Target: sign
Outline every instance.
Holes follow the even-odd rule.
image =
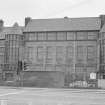
[[[96,79],[96,73],[90,73],[90,79]]]

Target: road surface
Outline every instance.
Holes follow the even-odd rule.
[[[55,89],[39,88],[12,88],[0,87],[0,105],[105,105],[105,90],[97,90],[81,89]]]

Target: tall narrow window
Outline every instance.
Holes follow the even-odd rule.
[[[53,55],[53,50],[52,46],[47,46],[46,51],[46,63],[50,64],[49,63],[51,64],[52,62],[52,55],[53,57],[52,53]]]
[[[44,52],[43,46],[38,46],[37,49],[37,61],[41,63],[43,63],[43,59],[44,55],[43,56]]]
[[[77,62],[79,63],[83,63],[84,55],[84,46],[77,46]]]
[[[83,52],[84,48],[83,50],[84,46],[77,46],[77,57],[80,58],[84,56],[84,50]]]
[[[65,58],[64,54],[64,50],[63,46],[57,46],[56,49],[56,60],[57,64],[62,64],[64,61],[64,56]]]
[[[74,51],[73,50],[73,46],[67,46],[66,51],[66,64],[71,65],[73,62]]]
[[[95,46],[88,46],[87,49],[87,58],[88,62],[94,63],[95,58],[96,54],[94,53],[96,53],[95,48]]]

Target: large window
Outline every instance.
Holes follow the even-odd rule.
[[[25,33],[24,36],[24,40],[29,40],[29,33]]]
[[[0,41],[0,47],[6,46],[5,45],[5,41],[3,40],[4,41]]]
[[[87,38],[87,32],[77,32],[77,40],[86,40]]]
[[[57,32],[57,40],[66,40],[66,32]]]
[[[71,65],[73,62],[74,51],[73,46],[67,46],[66,51],[66,64]]]
[[[38,34],[38,40],[46,40],[46,33],[41,32],[39,33]]]
[[[42,46],[38,46],[37,49],[37,61],[41,62],[42,63],[43,63],[43,59],[44,55],[42,54],[44,54],[44,50]]]
[[[34,54],[33,52],[34,48],[32,47],[27,47],[26,50],[27,55],[26,53],[26,59],[30,62],[32,63]]]
[[[2,55],[0,55],[0,64],[3,64],[4,62],[4,56]]]
[[[67,40],[75,40],[75,32],[67,32]]]
[[[84,46],[77,46],[77,57],[78,59],[82,59],[82,58],[84,55]]]
[[[76,59],[77,57],[77,63],[84,63],[84,46],[77,46],[77,54]]]
[[[57,46],[56,49],[56,60],[57,64],[62,64],[64,61],[65,55],[64,57],[64,53],[63,50],[64,52],[64,47],[62,46]]]
[[[105,40],[103,38],[102,43],[104,46],[105,44]]]
[[[46,62],[47,64],[52,63],[53,54],[54,50],[53,52],[53,47],[51,46],[47,46],[46,49]]]
[[[47,35],[47,39],[50,40],[56,40],[56,32],[48,32]]]
[[[98,35],[98,32],[88,32],[88,39],[95,40],[93,39],[97,39]]]
[[[84,68],[82,67],[76,67],[76,73],[78,74],[79,73],[83,73],[84,72]]]
[[[0,47],[0,54],[3,53],[4,53],[5,49],[4,47]]]
[[[87,58],[88,62],[94,63],[95,58],[96,54],[94,53],[96,53],[95,48],[95,46],[88,46],[87,49]]]
[[[30,33],[28,34],[29,36],[29,40],[37,40],[37,33]]]

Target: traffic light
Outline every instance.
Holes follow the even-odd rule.
[[[24,67],[22,68],[25,70],[27,70],[27,63],[25,61],[23,64]]]
[[[19,74],[23,69],[23,65],[22,61],[18,61],[18,63],[17,74]]]

